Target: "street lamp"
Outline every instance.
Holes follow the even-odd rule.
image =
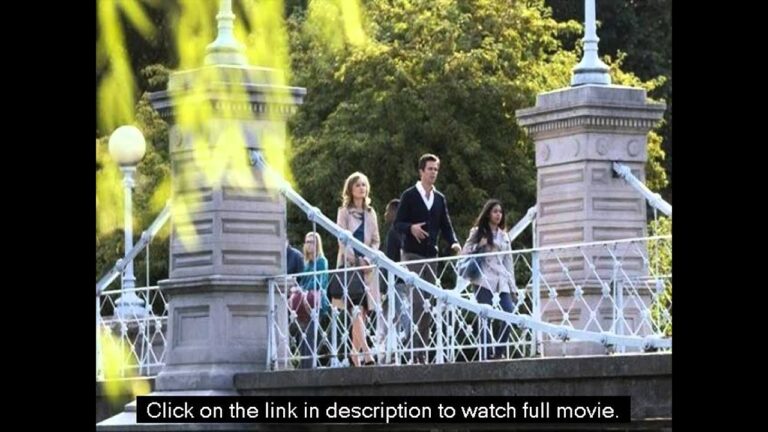
[[[145,154],[146,144],[143,134],[139,129],[133,126],[121,126],[112,133],[109,140],[109,152],[113,159],[118,163],[123,174],[124,198],[124,220],[125,252],[126,256],[133,247],[132,191],[136,166]],[[142,299],[138,297],[134,291],[126,291],[135,288],[135,281],[133,261],[129,260],[122,274],[122,295],[116,302],[116,314],[120,317],[144,317],[147,312]]]
[[[593,85],[611,85],[610,68],[598,58],[598,45],[599,39],[596,32],[595,0],[585,0],[585,34],[583,39],[584,45],[582,58],[573,71],[571,82],[571,86],[576,86],[592,84]]]

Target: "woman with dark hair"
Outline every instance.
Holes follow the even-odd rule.
[[[505,312],[514,312],[514,305],[517,301],[517,287],[515,281],[512,256],[508,253],[480,258],[481,266],[480,275],[470,281],[474,287],[477,301],[484,304],[493,305],[493,297],[498,295],[498,303]],[[467,254],[511,251],[511,241],[505,229],[505,214],[501,201],[492,198],[486,202],[481,212],[470,231],[467,241],[461,254]],[[503,324],[503,331],[496,331],[494,335],[497,344],[501,345],[506,343],[509,337],[510,325]],[[495,350],[488,350],[486,356],[490,359],[503,357],[504,346],[497,346]],[[488,332],[484,329],[481,335],[481,343],[490,344]]]

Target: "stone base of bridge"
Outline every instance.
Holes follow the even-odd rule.
[[[631,423],[619,425],[515,424],[375,425],[330,424],[284,425],[250,424],[245,425],[203,424],[135,424],[135,405],[129,404],[125,412],[99,424],[97,430],[110,431],[159,430],[237,430],[282,431],[287,430],[327,431],[334,430],[374,432],[399,430],[423,431],[570,430],[671,430],[672,404],[672,362],[670,353],[648,353],[623,355],[525,359],[476,363],[328,369],[245,373],[236,375],[234,384],[239,395],[250,396],[391,396],[631,396]]]

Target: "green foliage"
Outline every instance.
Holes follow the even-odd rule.
[[[300,16],[292,17],[295,84],[307,87],[308,99],[292,123],[294,151],[292,166],[299,191],[326,213],[335,216],[345,176],[360,169],[371,179],[373,206],[382,214],[384,205],[418,180],[416,162],[421,153],[433,152],[442,158],[437,188],[446,194],[456,230],[462,240],[486,198],[498,197],[506,204],[510,222],[518,219],[535,200],[535,172],[533,162],[533,147],[514,120],[514,110],[534,104],[536,93],[562,85],[576,57],[562,54],[556,35],[559,25],[547,16],[541,2],[437,1],[372,1],[367,3],[368,32],[372,42],[360,48],[327,49],[317,37],[320,32]],[[299,238],[306,225],[290,237]],[[288,226],[295,226],[298,220],[291,218]]]
[[[367,43],[352,46],[346,43],[329,44],[326,38],[328,21],[311,21],[306,0],[285,0],[284,4],[290,41],[292,85],[307,87],[307,99],[291,122],[290,159],[297,190],[334,220],[345,176],[360,169],[371,179],[373,204],[379,216],[382,236],[386,233],[383,224],[384,204],[417,181],[416,161],[422,153],[433,152],[443,159],[437,186],[447,196],[456,231],[462,241],[486,198],[500,198],[506,207],[508,224],[515,223],[536,200],[536,175],[533,143],[517,124],[514,111],[533,106],[538,93],[568,86],[572,69],[581,54],[575,42],[580,36],[581,6],[577,7],[580,18],[561,8],[582,2],[461,0],[362,0]],[[668,64],[667,33],[659,33],[662,42],[647,40],[651,30],[625,36],[626,26],[612,33],[608,27],[633,20],[613,20],[604,10],[610,2],[599,2],[601,53],[609,53],[615,60],[608,58],[614,83],[648,88],[650,96],[671,99],[671,75],[662,67],[641,69],[642,65]],[[136,236],[155,218],[169,195],[169,168],[167,126],[150,107],[145,95],[136,106],[136,118],[147,139],[148,151],[139,166],[134,198]],[[176,67],[177,61],[171,41],[167,15],[175,6],[163,10],[153,9],[150,17],[160,29],[151,48],[129,43],[130,52],[146,52],[135,60],[144,67],[149,58],[162,62],[142,69],[139,85],[148,92],[165,88],[169,67]],[[647,182],[650,188],[658,191],[667,185],[663,146],[660,134],[649,134]],[[97,277],[122,255],[122,232],[97,236]],[[167,231],[152,246],[151,282],[167,276]],[[312,227],[294,206],[288,205],[289,240],[297,246]],[[333,264],[337,244],[324,235],[326,253]],[[651,2],[661,14],[665,2]],[[626,37],[637,38],[637,43],[624,44]],[[527,232],[519,240],[531,244]],[[137,260],[137,274],[144,265]],[[106,136],[99,145],[106,149]]]
[[[365,29],[370,42],[362,46],[324,44],[322,28],[299,9],[289,19],[294,85],[307,87],[307,99],[292,122],[292,167],[299,192],[334,219],[345,177],[358,169],[370,177],[373,205],[381,216],[384,205],[418,180],[416,165],[419,155],[431,151],[442,158],[437,188],[446,195],[456,231],[462,241],[485,200],[492,197],[501,199],[506,206],[508,222],[515,223],[536,200],[536,178],[533,143],[517,124],[514,111],[534,105],[537,93],[568,86],[578,52],[564,50],[558,38],[579,28],[572,22],[561,24],[552,19],[543,1],[518,1],[500,2],[481,0],[444,1],[406,0],[371,0],[366,3]],[[649,178],[654,185],[664,184],[658,140],[653,137]],[[297,243],[311,226],[293,209],[288,217],[291,242]],[[613,66],[617,81],[650,87],[660,84],[655,81],[646,83],[620,69],[621,57]],[[326,253],[332,257],[337,245],[326,240]]]
[[[657,277],[663,284],[663,291],[658,302],[655,303],[652,309],[652,318],[659,326],[665,336],[672,336],[672,247],[671,240],[659,240],[661,241],[650,242],[648,250],[651,273]],[[672,234],[672,218],[660,217],[649,223],[648,231],[650,236],[663,236]]]

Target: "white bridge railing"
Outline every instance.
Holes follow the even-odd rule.
[[[251,150],[251,158],[290,201],[299,207],[314,224],[369,258],[373,266],[326,271],[329,281],[336,278],[346,290],[349,279],[357,269],[379,280],[379,285],[386,294],[382,301],[373,303],[364,330],[379,364],[445,363],[556,354],[570,344],[578,343],[601,347],[604,352],[671,349],[671,235],[482,254],[486,261],[511,256],[517,287],[511,294],[513,309],[511,314],[500,309],[501,296],[494,295],[489,305],[476,302],[475,286],[461,276],[456,268],[461,257],[448,257],[402,263],[391,262],[382,252],[368,248],[308,203],[264,163],[259,153]],[[129,256],[119,261],[97,284],[96,306],[97,380],[156,375],[165,363],[168,301],[156,286],[131,289],[145,302],[147,312],[140,316],[115,314],[115,299],[128,291],[106,289],[142,248],[148,249],[149,241],[170,218],[170,203],[141,237]],[[351,322],[364,311],[358,306],[321,308],[305,303],[306,309],[289,306],[291,296],[303,279],[320,273],[276,276],[270,283],[269,299],[268,364],[272,370],[299,367],[336,367],[350,364],[351,344]],[[535,205],[509,232],[515,237],[536,221]],[[119,371],[108,376],[104,352],[120,352]],[[649,191],[658,209],[671,216],[671,206]],[[623,176],[631,185],[634,177]],[[622,174],[622,165],[613,167]]]

